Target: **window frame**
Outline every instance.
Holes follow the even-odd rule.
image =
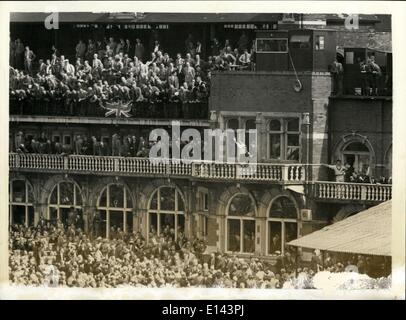
[[[300,163],[302,159],[302,132],[301,127],[302,125],[300,117],[269,117],[266,122],[267,149],[267,159],[271,161],[282,161],[292,163]],[[271,135],[280,135],[280,158],[273,158],[271,155]],[[298,155],[299,155],[297,160],[292,160],[287,158],[289,148],[296,148],[298,151]],[[288,145],[288,135],[298,135],[299,146],[292,146]],[[298,120],[298,131],[288,131],[288,123],[292,120]],[[279,131],[275,131],[270,129],[270,123],[274,120],[279,121],[281,126]]]
[[[134,219],[133,211],[134,209],[134,203],[131,194],[130,190],[123,184],[119,183],[110,183],[103,188],[98,197],[96,209],[100,212],[100,211],[104,211],[106,215],[106,227],[105,225],[106,231],[106,238],[109,239],[110,237],[110,228],[111,230],[110,221],[111,221],[110,217],[111,211],[120,212],[122,216],[123,226],[122,232],[126,233],[128,232],[127,227],[127,215],[129,212]],[[110,204],[110,187],[114,185],[123,188],[123,207],[112,207]],[[100,205],[100,201],[105,191],[106,193],[106,205],[104,206]],[[131,209],[127,207],[127,202],[129,196],[132,205]],[[134,223],[133,228],[134,230]]]
[[[34,202],[30,202],[29,199],[30,199],[29,194],[30,193],[32,194],[32,198],[35,202],[34,191],[32,186],[27,180],[23,179],[14,179],[9,182],[9,225],[13,225],[13,206],[17,206],[24,207],[25,212],[24,219],[24,225],[25,227],[29,227],[29,212],[30,208],[32,208],[34,217],[33,216],[34,220],[35,220],[35,213]],[[20,201],[14,201],[13,198],[13,183],[17,181],[23,181],[25,185],[25,197],[24,201],[18,202]],[[35,225],[35,221],[33,224]]]
[[[226,210],[225,233],[225,252],[232,254],[236,254],[251,255],[255,253],[256,242],[257,232],[257,210],[256,205],[254,201],[250,195],[243,193],[238,193],[233,195],[228,204]],[[244,216],[234,216],[229,214],[230,207],[233,200],[240,195],[248,196],[254,209],[254,216],[250,217]],[[240,238],[239,251],[229,251],[229,220],[234,220],[239,221],[240,225],[240,233],[239,231]],[[244,225],[245,221],[254,221],[254,252],[247,252],[243,251],[244,247]]]
[[[297,239],[300,233],[299,228],[299,212],[298,208],[296,204],[292,199],[285,195],[281,195],[273,199],[269,206],[267,211],[266,224],[266,244],[265,248],[267,256],[277,256],[274,254],[269,253],[270,247],[271,234],[270,225],[271,222],[277,222],[281,224],[281,251],[280,249],[281,254],[285,254],[286,238],[286,223],[295,223],[297,232],[296,237]],[[290,218],[280,218],[270,217],[270,213],[273,205],[279,198],[286,198],[291,201],[295,208],[296,212],[296,219]]]
[[[184,228],[183,233],[185,233],[186,225],[186,213],[185,215],[186,204],[183,197],[181,193],[177,187],[169,186],[160,186],[153,191],[150,197],[148,202],[147,215],[147,241],[149,241],[151,225],[151,221],[150,216],[152,214],[156,214],[157,222],[157,226],[156,231],[157,235],[161,235],[161,218],[160,220],[162,214],[169,214],[174,216],[175,242],[178,237],[179,216],[184,216]],[[174,210],[161,210],[161,189],[166,188],[172,189],[175,193],[175,206]],[[157,198],[157,205],[156,209],[151,209],[151,203],[156,194]],[[182,201],[184,210],[179,210],[179,201]]]
[[[289,47],[289,38],[256,38],[255,41],[255,52],[260,54],[265,53],[270,53],[285,54],[289,52],[288,45]],[[284,51],[258,51],[258,40],[285,40],[286,42],[286,50]]]

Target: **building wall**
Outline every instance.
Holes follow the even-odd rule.
[[[381,99],[331,99],[329,107],[330,129],[330,160],[333,161],[341,145],[346,141],[356,140],[365,141],[366,145],[372,148],[374,160],[372,164],[375,168],[374,175],[378,177],[382,175],[387,176],[387,165],[388,161],[387,157],[388,151],[392,145],[392,101]]]

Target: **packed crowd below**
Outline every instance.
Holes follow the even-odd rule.
[[[254,257],[243,259],[231,254],[216,252],[206,254],[206,242],[201,239],[187,239],[180,229],[176,240],[174,229],[164,228],[162,234],[151,233],[147,242],[140,233],[135,232],[130,234],[125,233],[121,230],[116,230],[109,239],[97,238],[85,233],[78,227],[73,224],[65,226],[61,223],[53,225],[49,223],[40,223],[37,227],[11,226],[9,246],[9,270],[11,283],[18,285],[42,286],[87,287],[117,287],[124,286],[147,287],[215,287],[238,288],[283,288],[285,282],[293,280],[300,275],[310,278],[323,269],[332,272],[357,272],[375,278],[390,275],[389,262],[365,256],[348,254],[340,257],[327,253],[323,255],[316,249],[310,262],[303,262],[301,250],[291,251],[287,247],[284,253],[278,252],[274,262],[259,259]]]
[[[126,116],[192,117],[197,115],[207,118],[207,111],[201,109],[206,108],[210,90],[211,72],[215,70],[250,69],[253,50],[248,48],[249,42],[248,37],[243,33],[235,49],[228,39],[222,46],[216,38],[211,47],[211,55],[204,61],[201,55],[203,46],[190,35],[185,42],[185,54],[177,53],[176,57],[171,57],[161,47],[159,41],[155,40],[150,53],[137,38],[134,44],[128,39],[121,39],[117,42],[113,37],[99,41],[89,39],[87,43],[80,40],[75,49],[75,62],[69,60],[53,45],[49,57],[38,59],[33,51],[18,39],[11,42],[10,49],[10,98],[12,110],[21,114],[28,114],[87,115],[100,116],[105,114],[106,110],[121,108],[129,112]]]

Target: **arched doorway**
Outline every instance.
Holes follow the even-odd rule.
[[[12,225],[18,224],[26,226],[26,227],[34,225],[34,197],[33,188],[27,180],[21,179],[17,179],[11,181],[9,185],[9,224]]]
[[[365,144],[361,142],[356,141],[348,143],[343,149],[342,152],[342,161],[344,164],[348,164],[353,167],[355,172],[359,174],[368,175],[370,174],[371,158],[371,154],[369,148]]]
[[[183,235],[185,231],[185,206],[184,201],[180,192],[176,187],[168,186],[158,187],[152,194],[148,206],[148,226],[149,234],[156,234],[160,235],[163,234],[167,235],[169,234],[176,240],[181,232]]]
[[[83,200],[81,194],[80,188],[75,182],[69,181],[61,181],[56,184],[53,188],[50,194],[48,201],[48,218],[51,222],[56,223],[57,221],[61,222],[65,225],[72,224],[74,223],[77,227],[83,228],[83,215],[82,208]]]
[[[297,222],[298,214],[298,210],[293,200],[286,196],[280,196],[272,201],[268,212],[267,225],[267,253],[271,255],[277,255],[285,252],[285,244],[297,238],[298,234],[298,226]]]
[[[105,186],[101,192],[97,204],[97,210],[96,217],[94,220],[94,227],[96,236],[99,236],[109,238],[115,238],[119,237],[124,233],[129,233],[133,232],[133,209],[134,205],[129,190],[122,184],[110,184]]]
[[[247,194],[237,194],[231,199],[227,209],[226,228],[226,251],[241,253],[253,253],[255,250],[255,224],[256,208],[253,199]]]

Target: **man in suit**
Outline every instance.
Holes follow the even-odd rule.
[[[343,85],[343,74],[344,72],[342,64],[335,59],[331,67],[330,72],[332,74],[333,78],[333,94],[336,95],[341,95],[343,90],[342,91]]]
[[[24,58],[24,67],[27,74],[32,75],[32,63],[36,56],[35,55],[31,49],[27,46],[25,47]]]
[[[85,57],[86,49],[86,44],[81,40],[80,39],[78,44],[77,44],[75,49],[76,53],[76,58],[80,58],[82,61]]]
[[[136,39],[135,50],[135,55],[138,59],[142,61],[144,56],[144,51],[145,51],[144,47],[139,38]]]

